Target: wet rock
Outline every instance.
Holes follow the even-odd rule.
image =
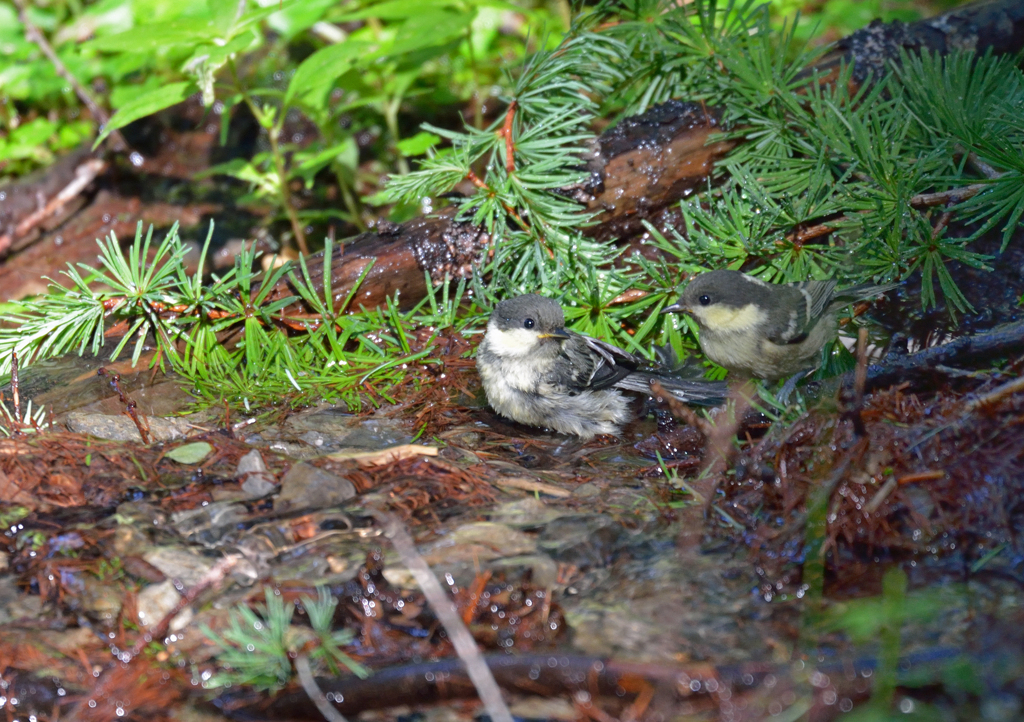
[[[174,513],[171,518],[171,525],[189,541],[203,544],[210,547],[216,546],[223,540],[224,536],[235,530],[248,516],[247,511],[243,505],[230,501],[218,501],[190,510]]]
[[[299,579],[321,581],[330,571],[330,566],[326,559],[315,555],[306,554],[287,559],[281,564],[275,565],[272,572],[272,579],[281,583]]]
[[[603,489],[601,484],[594,482],[587,482],[580,485],[572,492],[574,497],[582,499],[595,499],[600,497]]]
[[[117,441],[143,441],[135,424],[129,417],[77,412],[71,412],[65,418],[66,427],[71,431],[93,436],[99,438]],[[183,420],[174,418],[167,419],[156,417],[146,417],[152,441],[169,441],[184,438],[191,429],[191,425]]]
[[[520,528],[538,528],[566,514],[565,510],[551,506],[536,498],[531,496],[512,502],[502,504],[494,509],[490,514],[490,521]]]
[[[123,521],[119,529],[127,528],[128,524],[137,524],[145,528],[151,528],[167,524],[167,515],[154,505],[143,501],[132,501],[120,504],[117,508],[117,515]],[[135,539],[145,539],[144,535],[139,537],[131,537]]]
[[[351,415],[345,409],[334,407],[323,407],[290,416],[281,428],[282,439],[292,438],[324,451],[332,451],[342,447],[355,447],[372,450],[409,443],[413,439],[408,422],[384,417],[370,418]]]
[[[164,581],[166,577],[161,571],[138,556],[128,555],[120,556],[124,570],[130,575],[136,578],[152,583],[158,583]]]
[[[177,580],[187,586],[195,586],[212,567],[214,563],[207,559],[183,548],[169,547],[161,547],[144,555],[145,561],[154,566],[167,576],[170,581]]]
[[[270,450],[288,457],[299,459],[305,459],[314,458],[320,454],[319,450],[314,449],[303,443],[278,440],[274,440],[269,443],[267,448]]]
[[[749,575],[743,561],[722,556],[696,553],[683,556],[673,543],[655,558],[616,565],[615,572],[587,590],[564,596],[561,602],[567,621],[574,632],[573,643],[583,653],[629,659],[640,662],[670,662],[682,653],[695,660],[711,659],[737,661],[772,658],[771,627],[759,623],[759,608],[749,590]]]
[[[449,535],[420,550],[428,564],[435,565],[446,563],[472,562],[477,561],[484,562],[505,557],[513,557],[536,552],[537,548],[532,538],[506,525],[492,522],[477,522],[464,525],[456,529]]]
[[[448,444],[470,450],[478,448],[482,443],[485,438],[483,434],[477,431],[465,430],[458,429],[444,434],[441,436]]]
[[[550,554],[557,560],[584,569],[607,566],[613,562],[620,551],[624,549],[632,539],[630,533],[617,521],[609,516],[593,514],[559,518],[550,523],[541,533],[538,540],[539,547]]]
[[[137,603],[139,625],[145,627],[156,625],[177,606],[181,599],[181,595],[172,581],[169,579],[161,583],[149,585],[139,593]],[[185,628],[193,618],[193,613],[190,607],[186,607],[171,620],[170,631],[178,631]]]
[[[550,589],[556,587],[558,580],[558,565],[554,560],[544,554],[534,554],[523,556],[506,558],[494,560],[487,565],[490,569],[503,571],[506,578],[519,578],[523,573],[528,571],[530,580],[536,586]]]
[[[347,479],[304,462],[293,465],[281,480],[281,491],[274,504],[275,512],[322,508],[338,505],[356,496],[356,487]]]
[[[272,477],[264,474],[252,474],[242,483],[241,488],[245,495],[246,499],[253,500],[268,496],[276,490],[277,486]]]
[[[273,475],[269,473],[259,450],[253,449],[240,459],[236,469],[236,477],[243,479],[241,487],[246,499],[257,499],[271,494],[277,487],[276,480]]]
[[[34,619],[40,615],[42,610],[42,599],[37,595],[24,595],[18,587],[16,579],[12,576],[0,577],[0,625],[6,624],[11,621],[27,619]]]
[[[326,438],[323,434],[317,431],[311,430],[298,437],[300,441],[302,441],[314,447],[318,448],[324,446]]]
[[[239,459],[235,472],[238,477],[253,473],[265,473],[267,468],[261,454],[257,449],[253,449]]]
[[[118,616],[121,610],[124,591],[118,586],[112,585],[109,580],[101,580],[90,574],[84,574],[62,576],[62,586],[65,593],[64,600],[70,610],[83,612],[91,618],[105,622],[113,622]]]

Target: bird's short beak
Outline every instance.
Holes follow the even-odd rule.
[[[549,339],[566,340],[570,338],[570,335],[563,329],[555,329],[553,332],[538,334],[538,338],[543,339]]]
[[[677,303],[667,306],[661,310],[661,314],[669,313],[673,313],[686,312],[690,309],[681,302],[677,302]]]

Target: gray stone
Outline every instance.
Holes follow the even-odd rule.
[[[331,407],[322,407],[290,416],[282,427],[283,434],[321,449],[331,450],[342,447],[356,447],[373,450],[409,443],[412,438],[409,423],[391,418],[369,418],[352,415],[340,409]]]
[[[490,521],[516,527],[527,528],[542,526],[566,514],[565,510],[549,505],[534,497],[530,496],[515,501],[502,504],[490,513]]]
[[[117,441],[142,441],[141,436],[134,422],[125,415],[112,416],[102,414],[71,412],[64,418],[69,431],[93,436],[99,438]],[[150,441],[169,441],[184,438],[191,429],[191,424],[180,419],[172,418],[147,417],[144,422],[149,424]]]
[[[143,556],[144,560],[151,564],[162,572],[170,580],[178,580],[187,586],[193,586],[198,583],[211,568],[213,564],[210,560],[182,548],[170,547],[162,547],[153,550]]]
[[[244,482],[242,483],[241,488],[248,500],[258,499],[269,495],[275,491],[277,487],[274,479],[271,475],[262,473],[254,473],[248,475]]]
[[[291,511],[329,507],[337,505],[356,496],[357,491],[352,482],[347,479],[304,462],[300,462],[293,465],[281,480],[281,491],[274,504],[275,511]]]
[[[573,492],[573,496],[579,498],[595,498],[600,496],[602,492],[602,486],[595,482],[588,482],[578,485]]]
[[[236,470],[236,474],[239,478],[246,474],[266,472],[267,468],[260,453],[257,449],[253,449],[240,458]]]
[[[181,600],[181,595],[169,579],[162,582],[145,587],[138,595],[137,605],[139,625],[145,627],[157,624],[169,613],[174,609]],[[172,620],[171,628],[174,632],[184,627],[192,617],[191,609],[186,607]]]
[[[23,619],[33,619],[39,616],[41,612],[43,599],[37,595],[29,595],[22,592],[18,587],[16,578],[11,575],[0,576],[0,624],[6,624],[14,620]]]
[[[230,501],[219,501],[189,510],[173,514],[171,520],[172,526],[190,541],[213,547],[221,543],[224,536],[237,529],[238,525],[247,518],[248,513],[244,505]]]
[[[433,565],[463,562],[484,562],[506,557],[511,557],[536,553],[537,548],[535,542],[528,536],[506,525],[492,522],[475,522],[458,527],[449,535],[441,538],[420,550],[427,563]]]
[[[325,442],[325,438],[323,434],[318,431],[310,430],[298,437],[298,439],[314,447],[318,448],[323,446]]]

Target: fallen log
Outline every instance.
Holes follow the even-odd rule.
[[[1000,326],[986,333],[962,336],[944,344],[931,347],[915,353],[906,353],[905,346],[901,348],[898,339],[894,339],[891,350],[880,363],[868,365],[866,377],[866,390],[878,389],[906,382],[916,385],[928,381],[937,375],[946,376],[937,367],[963,368],[970,365],[1024,352],[1024,320]],[[844,377],[844,387],[853,388],[853,372]]]

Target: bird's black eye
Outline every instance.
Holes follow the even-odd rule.
[[[705,294],[699,297],[699,302],[702,306],[706,306],[710,304],[711,300],[709,296]]]
[[[533,329],[535,325],[535,321],[531,318],[526,318],[523,324],[525,329]]]

